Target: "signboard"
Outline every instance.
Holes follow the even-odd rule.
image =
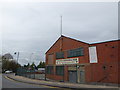
[[[89,57],[90,63],[97,63],[98,62],[97,57],[97,55],[96,46],[91,46],[93,47],[89,47]]]
[[[56,60],[56,65],[57,65],[70,64],[75,64],[79,63],[79,62],[78,58],[70,58],[68,59],[62,59]]]

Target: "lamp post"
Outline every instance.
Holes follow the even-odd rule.
[[[19,56],[19,52],[15,52],[14,54],[16,55],[17,53],[17,59],[16,57],[17,63],[18,65]]]
[[[18,64],[19,56],[19,52],[15,52],[14,54],[16,55],[17,53],[17,59],[16,57],[17,63],[17,67],[18,69]],[[18,74],[16,70],[15,76],[16,75]]]

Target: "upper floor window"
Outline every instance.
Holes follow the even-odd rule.
[[[83,48],[71,49],[73,50],[68,50],[68,57],[72,57],[83,56],[84,54],[84,48],[82,47]]]
[[[49,54],[48,57],[48,63],[49,65],[54,63],[54,54]]]
[[[56,59],[60,59],[64,58],[64,52],[57,52],[56,55]]]

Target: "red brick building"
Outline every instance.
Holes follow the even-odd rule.
[[[62,81],[67,81],[75,83],[75,82],[80,83],[98,82],[107,83],[116,83],[116,84],[120,83],[120,79],[118,77],[118,72],[120,72],[120,59],[120,55],[118,55],[118,51],[120,51],[120,48],[118,49],[120,41],[120,40],[109,41],[105,42],[91,44],[73,39],[65,36],[61,36],[50,48],[46,53],[46,77],[50,79]]]

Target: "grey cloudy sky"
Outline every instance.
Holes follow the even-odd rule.
[[[73,2],[54,3],[50,2],[51,3],[38,3],[34,2],[36,3],[4,3],[0,8],[1,12],[0,16],[2,27],[2,47],[3,53],[5,53],[9,52],[12,54],[17,51],[21,52],[20,53],[19,63],[23,64],[27,64],[29,62],[33,62],[33,61],[37,64],[41,61],[45,61],[45,53],[54,42],[59,38],[60,34],[60,15],[64,16],[63,17],[63,35],[67,36],[83,41],[90,43],[113,40],[118,39],[118,3],[116,2],[106,2],[100,3],[96,2],[84,2],[86,3],[80,2],[71,3]],[[15,54],[14,57],[16,57]]]

